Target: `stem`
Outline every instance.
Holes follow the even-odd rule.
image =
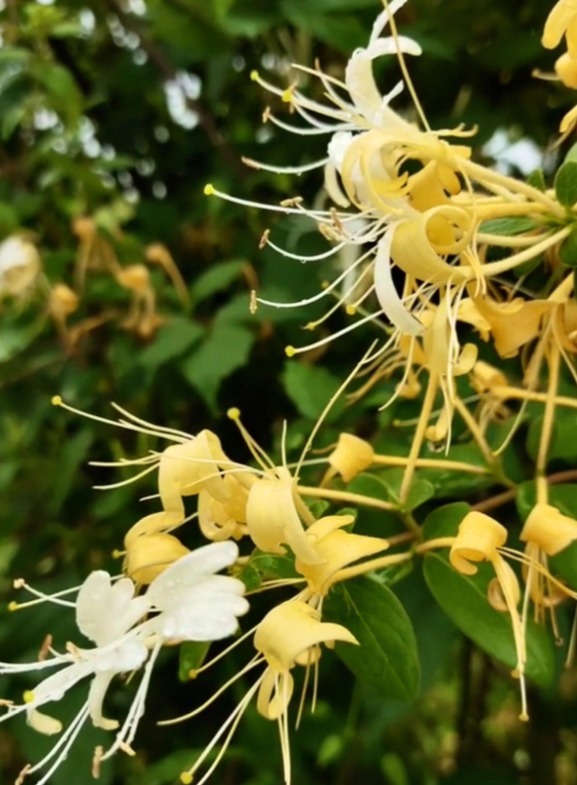
[[[298,493],[306,496],[353,503],[376,508],[388,511],[397,511],[397,506],[392,503],[360,494],[338,490],[298,485],[297,488]]]
[[[421,413],[415,432],[407,462],[406,468],[402,482],[399,496],[401,505],[406,502],[415,470],[416,466],[416,462],[419,456],[427,427],[433,408],[434,402],[438,388],[438,374],[431,372],[422,406]]]
[[[527,401],[538,402],[542,403],[547,401],[547,393],[538,393],[524,390],[510,386],[496,386],[491,389],[491,394],[503,399],[517,399]],[[577,400],[566,396],[555,396],[555,405],[570,408],[577,408]]]
[[[510,502],[514,500],[517,492],[517,486],[508,490],[484,500],[472,506],[472,509],[481,512],[486,512]],[[577,469],[565,470],[550,475],[545,478],[548,485],[560,484],[561,483],[577,481]]]
[[[539,255],[568,237],[572,230],[568,225],[554,234],[527,249],[505,259],[484,264],[482,268],[484,278],[496,276],[508,271]]]
[[[490,446],[484,436],[479,426],[461,399],[457,397],[455,400],[455,408],[465,423],[468,429],[481,451],[490,468],[498,481],[507,486],[514,485],[503,473],[498,459],[494,454]]]
[[[389,555],[378,558],[338,571],[338,582],[345,581],[371,571],[407,561],[413,558],[414,553],[412,551],[404,553]]]
[[[555,215],[564,216],[565,212],[559,203],[535,187],[521,181],[487,168],[472,161],[466,160],[463,165],[463,169],[473,178],[488,188],[493,184],[504,187],[516,195],[522,195],[531,200],[544,205],[546,209]]]
[[[546,504],[548,500],[548,487],[545,475],[548,456],[552,439],[556,401],[555,396],[558,388],[560,365],[560,352],[557,344],[553,342],[549,355],[549,378],[544,409],[543,422],[536,465],[537,502]]]
[[[465,462],[440,459],[417,458],[415,462],[416,468],[461,471],[476,474],[486,474],[490,473],[487,468],[473,465]],[[386,466],[405,466],[409,464],[409,457],[377,455],[373,457],[373,463]],[[574,405],[577,409],[577,401],[574,401]]]
[[[432,539],[418,545],[414,548],[414,552],[420,554],[431,550],[440,548],[451,547],[456,539],[455,536],[449,536],[445,537],[441,537]]]

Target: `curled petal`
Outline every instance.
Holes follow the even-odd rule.
[[[296,556],[305,563],[313,564],[323,562],[307,538],[297,508],[297,499],[294,480],[289,473],[279,469],[277,477],[258,479],[250,490],[246,510],[247,525],[251,537],[256,546],[262,550],[274,553],[286,553],[283,544],[288,545]]]
[[[315,594],[323,596],[327,594],[331,586],[339,581],[339,573],[342,569],[359,561],[387,549],[389,545],[388,541],[384,539],[356,534],[351,532],[343,531],[343,527],[353,522],[352,516],[328,516],[317,521],[307,530],[307,536],[314,544],[315,549],[324,560],[322,564],[309,565],[302,563],[297,559],[295,565],[296,570],[305,577],[310,590]]]
[[[141,585],[147,585],[153,582],[170,565],[187,555],[190,551],[173,534],[158,533],[134,539],[127,548],[124,566],[124,570],[131,579]]]
[[[371,445],[366,441],[352,434],[345,433],[341,433],[335,448],[330,454],[327,460],[332,470],[331,474],[338,473],[347,484],[359,473],[370,467],[374,459],[374,451]]]
[[[522,541],[536,544],[547,556],[552,556],[560,552],[577,539],[577,521],[563,514],[554,506],[539,502],[531,511],[522,530],[520,537]]]
[[[293,693],[294,685],[294,681],[292,675],[288,672],[278,673],[269,667],[264,673],[257,697],[257,711],[265,718],[271,720],[275,720],[284,715],[287,709]]]
[[[299,600],[290,600],[272,609],[264,618],[255,632],[254,641],[255,648],[264,655],[270,667],[279,672],[288,671],[295,665],[297,658],[312,647],[324,642],[340,641],[358,644],[356,638],[342,625],[321,621],[320,613],[309,605]]]
[[[392,323],[396,327],[404,334],[416,336],[423,332],[423,326],[419,320],[414,317],[404,305],[396,290],[391,271],[391,248],[393,240],[393,236],[399,228],[398,226],[387,231],[379,243],[374,263],[374,276],[375,294],[384,313]]]
[[[491,561],[497,554],[497,549],[505,544],[507,537],[507,529],[489,516],[477,511],[471,511],[465,517],[459,526],[458,533],[451,548],[449,556],[452,566],[458,571],[467,575],[474,575],[477,571],[477,566],[471,562]]]

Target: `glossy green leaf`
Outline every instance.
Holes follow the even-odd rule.
[[[363,577],[335,587],[323,605],[323,619],[344,625],[359,640],[360,646],[336,643],[336,652],[347,666],[367,689],[385,697],[409,700],[415,696],[418,690],[420,669],[414,632],[410,621],[403,607],[392,591],[385,584],[369,577]]]
[[[480,227],[480,232],[487,234],[503,236],[512,236],[526,232],[535,228],[535,220],[524,217],[512,217],[510,218],[498,218],[489,220],[482,223]]]
[[[216,397],[221,383],[235,370],[244,364],[247,359],[255,338],[253,331],[239,325],[217,324],[209,333],[199,348],[182,361],[181,368],[183,375],[213,409],[216,405]]]
[[[548,452],[548,460],[559,459],[570,461],[577,460],[577,440],[575,436],[577,432],[577,411],[564,411],[562,417],[556,418],[553,424],[550,446]],[[543,424],[543,415],[534,418],[530,423],[526,442],[527,450],[532,459],[536,459],[539,449]]]
[[[286,391],[300,413],[314,421],[320,416],[329,401],[339,388],[341,380],[324,368],[291,359],[286,363],[283,375],[283,382]],[[330,422],[335,420],[342,412],[344,403],[341,397],[331,409],[326,421]]]
[[[577,201],[577,161],[568,161],[559,168],[555,177],[554,186],[556,196],[559,202],[566,207],[571,208]]]

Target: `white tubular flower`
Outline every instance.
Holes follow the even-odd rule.
[[[244,584],[236,578],[213,574],[232,564],[238,557],[238,546],[232,541],[222,541],[208,544],[195,550],[173,563],[150,584],[146,596],[151,608],[161,612],[144,625],[148,631],[157,635],[164,641],[180,640],[197,641],[219,640],[235,633],[238,627],[237,617],[247,612],[250,606],[244,596]]]
[[[36,730],[46,735],[63,734],[41,761],[22,770],[21,778],[48,767],[37,785],[45,785],[67,754],[89,717],[95,726],[110,730],[118,729],[115,740],[107,750],[99,756],[98,762],[107,759],[119,749],[129,753],[140,719],[144,712],[146,695],[158,653],[165,643],[180,640],[212,641],[236,633],[237,617],[248,610],[243,584],[235,578],[213,574],[233,563],[239,555],[236,543],[225,541],[202,547],[177,560],[152,582],[146,594],[135,598],[135,585],[129,577],[113,582],[108,572],[98,571],[91,573],[80,588],[75,602],[62,601],[59,595],[48,597],[26,587],[44,600],[74,608],[78,629],[97,646],[91,649],[79,648],[70,643],[63,655],[49,648],[50,656],[35,663],[19,664],[0,663],[0,674],[17,674],[60,667],[26,694],[21,704],[9,704],[0,722],[20,713],[26,712],[28,723]],[[105,718],[102,712],[103,701],[114,675],[136,671],[143,668],[143,675],[123,723]],[[87,700],[73,720],[64,730],[61,722],[39,710],[44,704],[60,700],[71,687],[88,677],[92,677]],[[151,617],[141,622],[148,613]]]
[[[87,719],[91,719],[94,725],[109,730],[118,727],[118,722],[104,718],[102,711],[103,700],[113,677],[118,674],[139,669],[148,657],[148,646],[138,638],[136,624],[148,610],[147,598],[134,596],[135,587],[130,579],[122,579],[113,584],[110,575],[102,570],[90,574],[80,589],[75,603],[58,603],[75,607],[78,629],[97,646],[91,649],[82,649],[68,643],[66,654],[59,654],[50,649],[51,657],[37,662],[20,665],[0,663],[0,673],[22,673],[42,670],[59,666],[63,667],[42,681],[32,690],[25,692],[23,703],[10,705],[0,722],[25,711],[28,723],[36,730],[47,735],[59,734],[63,729],[60,721],[38,710],[44,704],[60,700],[70,688],[83,679],[92,676],[88,699],[57,742],[42,760],[25,770],[26,774],[34,773],[52,761],[52,765],[37,784],[44,785],[67,754]]]

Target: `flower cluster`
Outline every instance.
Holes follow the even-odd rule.
[[[296,71],[320,82],[325,102],[311,99],[294,83],[282,89],[253,74],[252,79],[287,106],[297,120],[289,123],[267,108],[263,119],[290,133],[328,137],[323,159],[287,169],[246,159],[247,165],[273,172],[322,171],[323,198],[310,210],[299,196],[263,208],[310,218],[330,245],[321,255],[303,256],[279,247],[266,230],[260,242],[287,258],[331,264],[333,278],[321,291],[292,303],[272,302],[253,293],[251,304],[292,309],[333,296],[337,303],[307,329],[313,330],[341,307],[352,321],[346,328],[301,347],[287,346],[288,357],[319,347],[352,330],[377,329],[379,336],[326,406],[295,463],[288,461],[284,436],[280,461],[273,460],[246,429],[236,408],[228,411],[253,459],[247,464],[227,456],[218,434],[206,428],[194,435],[143,421],[117,406],[117,422],[84,414],[55,397],[53,403],[77,414],[162,441],[162,449],[104,466],[137,467],[137,476],[154,475],[159,508],[136,521],[124,537],[122,576],[93,571],[79,588],[50,597],[19,581],[36,599],[17,608],[46,600],[74,609],[78,631],[95,645],[88,649],[69,642],[61,653],[48,641],[37,663],[0,665],[0,675],[52,671],[17,703],[6,702],[0,722],[22,713],[37,732],[59,737],[46,757],[23,770],[21,778],[44,769],[39,785],[48,781],[88,720],[115,735],[108,748],[95,751],[95,768],[119,750],[130,754],[160,649],[187,641],[211,642],[235,636],[252,592],[282,588],[285,594],[227,648],[195,670],[194,677],[250,637],[254,651],[246,664],[205,703],[163,725],[195,718],[232,685],[249,675],[254,681],[203,751],[181,775],[182,783],[205,783],[219,763],[251,701],[262,718],[278,723],[285,783],[291,782],[289,718],[297,674],[304,671],[298,725],[313,670],[312,706],[316,702],[317,670],[323,653],[339,644],[354,673],[376,631],[359,629],[326,611],[332,598],[355,578],[424,559],[427,582],[438,602],[451,616],[452,606],[429,566],[436,558],[463,592],[471,591],[488,619],[498,619],[505,643],[494,654],[512,665],[521,693],[520,719],[529,719],[525,680],[531,677],[533,625],[560,639],[555,608],[577,595],[568,578],[550,562],[577,540],[577,522],[552,495],[551,467],[557,411],[577,408],[574,398],[563,393],[577,350],[577,306],[574,295],[576,187],[563,185],[576,171],[561,167],[553,189],[537,178],[525,183],[475,162],[469,140],[475,133],[462,127],[434,130],[429,125],[409,77],[406,59],[422,54],[418,42],[398,34],[394,16],[406,0],[385,1],[366,46],[353,52],[341,81],[319,69],[296,66]],[[311,447],[336,398],[354,381],[353,401],[391,378],[397,385],[386,406],[401,398],[418,406],[406,454],[385,453],[355,433],[344,432],[318,457],[310,458]],[[98,266],[135,294],[129,324],[142,333],[156,324],[154,303],[144,265],[120,266],[112,247],[87,218],[74,226],[80,242],[77,287],[81,290],[87,270]],[[569,52],[555,66],[564,83],[576,88],[577,20],[573,2],[559,0],[547,22],[542,43],[553,48],[566,34]],[[481,491],[476,505],[448,511],[439,531],[415,510],[443,493],[447,472]],[[33,245],[0,246],[0,272],[7,292],[18,296],[40,265]],[[539,409],[533,473],[527,479],[502,459],[529,406]],[[141,673],[131,706],[121,723],[103,716],[103,699],[117,675]],[[42,709],[84,679],[90,679],[87,700],[68,727]],[[531,494],[516,532],[486,513],[519,498],[521,479],[531,480]],[[350,508],[383,511],[397,528],[383,537],[362,529]],[[375,59],[396,56],[404,78],[382,94],[372,72]],[[260,556],[287,560],[291,574],[260,574],[256,565]],[[147,254],[180,284],[167,251],[155,245]],[[180,536],[183,527],[196,526],[207,543],[192,551]],[[393,633],[412,646],[410,620],[400,609]],[[455,419],[460,420],[465,456],[452,454]],[[406,90],[413,99],[411,116],[392,106]],[[62,288],[61,327],[76,308]],[[455,623],[474,638],[470,619],[455,613]],[[209,184],[204,193],[236,201]],[[363,491],[363,479],[379,486],[379,493]],[[393,609],[390,589],[375,581]],[[494,486],[502,489],[492,497],[483,494]],[[196,774],[213,757],[199,780]],[[539,273],[531,280],[527,265]]]

